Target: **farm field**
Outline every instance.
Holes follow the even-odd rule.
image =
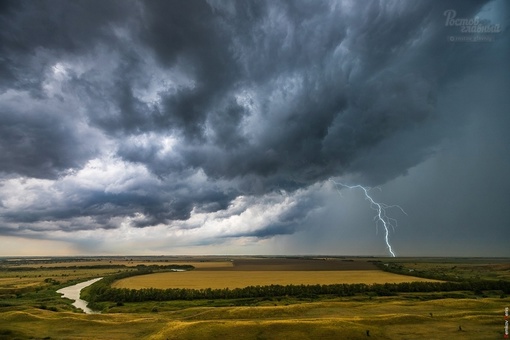
[[[130,288],[134,289],[151,288],[165,289],[170,288],[215,289],[230,288],[241,288],[249,286],[280,285],[312,285],[316,284],[359,283],[371,284],[376,283],[395,283],[417,281],[436,281],[428,279],[407,276],[390,273],[380,270],[369,260],[364,259],[308,258],[237,258],[226,262],[221,260],[217,262],[213,261],[202,262],[192,261],[191,265],[198,265],[195,270],[184,272],[164,272],[130,277],[114,282],[113,288]]]
[[[23,291],[27,291],[31,288],[39,289],[43,287],[51,285],[64,284],[68,282],[72,282],[82,280],[89,278],[100,277],[113,274],[120,271],[117,269],[99,268],[95,269],[63,269],[43,268],[45,269],[14,271],[4,271],[0,270],[0,294],[5,293]]]
[[[365,259],[319,258],[243,258],[237,259],[237,258],[231,261],[233,265],[231,270],[240,271],[320,271],[361,270],[366,271],[378,269],[371,260]]]
[[[132,267],[141,266],[164,266],[170,264],[180,264],[191,265],[197,268],[229,268],[233,266],[233,262],[222,259],[205,259],[193,257],[188,259],[179,257],[162,260],[146,258],[123,258],[99,258],[91,259],[85,258],[80,260],[70,259],[59,259],[55,260],[49,259],[16,259],[3,262],[11,268],[60,268],[64,267],[68,268],[79,267],[108,267],[119,266]]]
[[[201,289],[210,288],[214,289],[231,288],[242,288],[247,286],[282,285],[312,285],[316,284],[359,283],[371,284],[376,283],[396,283],[418,281],[437,281],[428,279],[412,277],[385,272],[378,270],[356,271],[244,271],[204,271],[170,272],[157,273],[126,278],[115,282],[112,286],[116,288],[130,288],[134,289],[151,288],[163,289],[170,288],[186,288]]]

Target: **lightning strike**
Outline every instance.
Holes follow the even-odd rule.
[[[379,203],[375,201],[369,194],[370,188],[365,187],[361,185],[352,185],[352,186],[337,182],[331,179],[329,180],[336,185],[335,187],[340,196],[341,194],[337,186],[339,186],[351,189],[355,189],[360,188],[364,193],[365,199],[370,201],[370,205],[372,209],[376,210],[377,213],[374,219],[376,222],[376,226],[381,223],[385,232],[385,242],[390,253],[392,257],[397,257],[389,241],[389,226],[394,230],[397,225],[397,221],[395,219],[388,217],[386,213],[386,209],[391,208],[396,208],[400,209],[403,213],[407,215],[405,211],[401,207],[397,205],[392,205],[390,206],[383,203]]]

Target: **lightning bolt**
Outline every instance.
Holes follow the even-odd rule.
[[[392,205],[390,206],[383,203],[379,203],[375,201],[369,194],[371,188],[365,187],[361,185],[354,185],[350,186],[330,179],[331,182],[335,184],[335,187],[340,196],[341,194],[337,186],[339,186],[351,189],[361,189],[364,193],[365,199],[370,201],[370,205],[377,213],[374,219],[376,221],[376,225],[382,224],[385,232],[385,242],[390,253],[392,257],[397,257],[389,241],[389,226],[393,229],[397,226],[397,222],[395,219],[388,217],[386,213],[386,209],[392,208],[396,208],[400,209],[403,213],[407,215],[405,211],[401,207],[397,205]]]

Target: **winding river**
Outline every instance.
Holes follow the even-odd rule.
[[[72,305],[76,307],[83,310],[87,314],[98,314],[101,312],[94,311],[87,307],[88,302],[84,300],[80,299],[80,294],[82,289],[102,279],[102,277],[100,277],[76,284],[76,285],[69,286],[58,290],[57,293],[63,294],[62,298],[67,298],[75,301]]]

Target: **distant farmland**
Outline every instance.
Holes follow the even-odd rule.
[[[210,288],[214,289],[231,288],[241,288],[249,286],[282,285],[312,285],[316,284],[361,283],[369,284],[378,283],[396,283],[418,281],[435,281],[432,280],[401,275],[375,270],[360,270],[356,271],[200,271],[178,272],[164,272],[130,277],[115,282],[111,287],[118,288],[129,288],[133,289],[152,288],[164,289],[169,288],[178,288],[201,289]]]
[[[115,282],[111,287],[118,288],[129,288],[133,289],[154,288],[162,289],[173,288],[206,289],[241,288],[249,286],[282,285],[310,285],[321,284],[325,285],[343,283],[347,284],[356,283],[372,284],[377,283],[396,283],[418,281],[434,281],[432,280],[395,274],[378,270],[371,262],[363,261],[344,261],[337,259],[319,259],[251,258],[249,259],[237,259],[231,263],[221,262],[224,264],[213,266],[213,262],[189,272],[164,272],[130,277]]]

